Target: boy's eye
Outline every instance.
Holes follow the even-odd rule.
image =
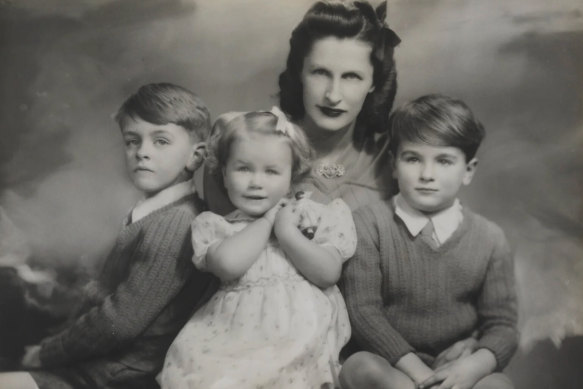
[[[125,145],[128,147],[130,146],[134,146],[139,144],[139,140],[134,138],[127,138],[123,141],[125,141]]]
[[[448,166],[453,164],[453,161],[452,161],[448,159],[440,159],[439,158],[438,163],[445,166]]]
[[[158,145],[168,145],[170,143],[169,140],[168,140],[164,138],[158,138],[154,140],[154,143]]]

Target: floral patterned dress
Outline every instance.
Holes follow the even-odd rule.
[[[257,260],[242,277],[237,280],[223,284],[209,302],[195,313],[172,344],[167,354],[163,370],[158,378],[162,388],[182,389],[259,388],[319,388],[334,384],[339,367],[338,358],[340,350],[350,337],[350,327],[345,305],[337,286],[322,290],[305,279],[287,258],[277,242],[272,238]],[[318,245],[335,247],[344,261],[352,256],[356,246],[356,236],[350,210],[342,200],[337,199],[326,205],[316,204],[321,211],[319,224],[313,239]],[[201,213],[192,224],[196,267],[206,269],[205,257],[208,247],[243,229],[251,220],[245,218],[238,210],[224,218],[210,212]]]

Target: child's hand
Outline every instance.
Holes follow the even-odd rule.
[[[32,346],[27,346],[25,349],[25,353],[22,359],[21,364],[24,368],[39,368],[42,364],[40,359],[40,355],[41,345],[34,345]]]
[[[455,343],[439,354],[435,360],[432,366],[433,369],[436,369],[452,361],[466,357],[470,355],[475,351],[477,344],[477,339],[474,337],[469,337],[469,338],[459,341]]]
[[[299,224],[300,218],[296,202],[290,201],[283,205],[279,211],[275,216],[274,227],[274,233],[280,240],[282,236],[286,234],[289,229],[297,229]]]
[[[445,364],[435,370],[434,374],[418,386],[419,389],[433,388],[442,389],[472,389],[476,383],[492,372],[496,362],[493,360],[494,366],[489,356],[485,356],[488,360],[484,360],[484,354],[478,352]],[[491,355],[491,359],[495,357],[490,352],[483,349],[479,351],[485,351]]]
[[[276,216],[282,207],[284,207],[289,203],[289,199],[283,197],[280,201],[264,214],[263,217],[264,218],[269,221],[271,225],[273,225],[275,221]]]

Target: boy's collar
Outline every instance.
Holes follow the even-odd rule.
[[[163,190],[151,197],[140,200],[134,207],[131,212],[131,223],[136,222],[155,211],[163,207],[188,195],[195,193],[196,189],[193,183],[193,179],[181,182],[171,186]]]
[[[463,219],[462,206],[457,197],[451,206],[435,214],[430,217],[411,207],[399,193],[393,197],[393,202],[395,210],[395,214],[402,220],[409,231],[413,236],[417,236],[429,221],[433,222],[435,233],[441,245],[453,234]]]

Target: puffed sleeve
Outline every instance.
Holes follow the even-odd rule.
[[[193,262],[196,267],[201,270],[206,270],[207,266],[206,259],[206,255],[209,247],[214,244],[221,241],[231,234],[232,229],[230,224],[223,217],[211,212],[203,212],[195,218],[191,225],[192,235],[192,244],[194,253],[193,258]]]
[[[328,204],[322,207],[321,218],[314,237],[314,242],[320,245],[328,245],[336,248],[339,252],[343,260],[346,261],[354,255],[356,247],[356,233],[351,211],[347,204],[342,199],[335,199]]]

